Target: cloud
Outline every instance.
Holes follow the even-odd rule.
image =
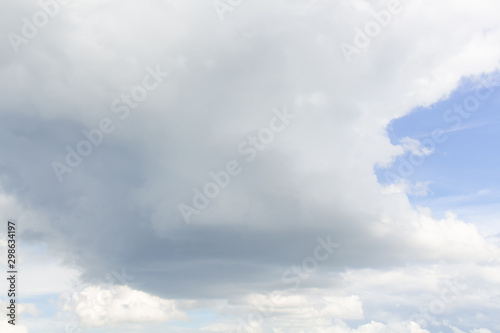
[[[135,278],[128,286],[109,290],[94,287],[74,296],[70,308],[91,326],[126,320],[166,320],[183,316],[175,308],[175,299],[238,299],[285,289],[281,274],[292,265],[299,265],[314,252],[317,237],[331,235],[333,240],[342,244],[341,250],[324,263],[301,288],[335,289],[339,281],[330,279],[347,270],[384,270],[411,264],[431,266],[440,260],[465,265],[498,257],[498,245],[484,238],[474,225],[451,216],[438,220],[426,209],[413,209],[406,189],[386,192],[374,175],[373,166],[389,164],[403,151],[389,140],[386,127],[392,120],[446,98],[466,76],[474,80],[499,69],[500,49],[499,4],[492,0],[468,2],[422,0],[402,3],[403,11],[347,65],[339,46],[342,41],[352,41],[358,28],[375,19],[373,13],[387,8],[388,1],[319,1],[306,9],[284,1],[249,2],[237,7],[222,23],[210,2],[143,2],[107,0],[70,3],[16,54],[7,43],[1,45],[0,72],[9,84],[3,84],[0,114],[0,161],[1,207],[20,219],[19,237],[30,244],[48,244],[50,253],[59,254],[67,265],[83,271],[82,280],[98,287],[110,270],[125,267]],[[232,158],[241,162],[242,172],[187,226],[179,210],[179,203],[192,201],[194,189],[211,181],[210,172],[221,171]],[[87,139],[81,131],[97,128],[104,117],[110,119],[117,128],[60,183],[52,167],[53,162],[67,163],[68,149]],[[258,158],[249,165],[238,152],[238,144],[268,125],[274,110],[286,107],[298,117],[258,153]],[[123,122],[113,101],[125,99],[143,82],[147,68],[158,66],[170,75],[136,107],[128,106],[130,116]],[[5,32],[22,30],[22,18],[40,10],[36,4],[21,5],[9,0],[3,18]],[[308,311],[325,311],[325,316],[368,316],[367,310],[360,311],[361,291],[341,296],[350,306],[346,315],[337,307]],[[426,332],[411,323],[384,324],[377,321],[357,328],[361,332],[400,330]],[[409,137],[402,142],[404,150],[426,156],[433,152]],[[110,295],[101,315],[88,315],[94,296]],[[426,183],[409,186],[415,195],[428,193]],[[134,313],[120,305],[143,306],[151,312]]]
[[[0,329],[2,329],[2,332],[9,333],[28,333],[26,326],[22,325],[18,325],[14,326],[9,324],[4,321],[3,320],[0,324]]]
[[[417,156],[427,156],[433,153],[435,148],[431,147],[423,147],[420,141],[407,137],[406,137],[400,140],[402,145],[405,152],[409,152]]]
[[[26,303],[17,303],[15,325],[9,324],[5,318],[0,322],[0,328],[2,332],[9,333],[28,333],[28,330],[26,326],[23,322],[19,322],[21,317],[21,320],[25,318],[26,314],[30,314],[32,316],[38,316],[38,310],[34,304]],[[0,306],[2,309],[6,309],[9,303],[10,299],[4,301],[0,298]]]
[[[82,327],[92,327],[118,323],[169,321],[188,320],[187,315],[178,310],[174,301],[166,300],[123,286],[115,287],[110,289],[96,286],[90,286],[78,293],[73,293],[69,298],[64,306],[64,311],[72,311],[79,317]]]
[[[387,185],[383,188],[382,193],[387,194],[391,194],[404,193],[417,196],[426,196],[430,191],[429,186],[431,182],[430,181],[422,182],[417,182],[413,184],[408,180],[404,179],[399,181],[399,182]]]

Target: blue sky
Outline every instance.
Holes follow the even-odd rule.
[[[500,157],[498,145],[500,141],[500,89],[496,89],[486,100],[481,101],[476,110],[470,113],[470,117],[463,119],[459,127],[453,122],[444,120],[446,112],[457,104],[462,104],[465,99],[473,94],[477,79],[464,78],[458,87],[446,98],[430,106],[417,108],[411,114],[392,121],[388,128],[388,133],[392,143],[397,145],[405,137],[420,140],[428,139],[437,128],[446,131],[446,141],[437,144],[434,153],[424,157],[424,163],[415,167],[415,171],[406,178],[412,183],[429,182],[427,196],[409,194],[410,201],[416,206],[430,207],[437,218],[443,218],[447,210],[451,210],[458,213],[460,217],[480,225],[481,221],[471,220],[477,218],[472,212],[481,212],[489,217],[488,222],[495,223],[491,219],[496,219],[500,201]],[[396,172],[404,157],[408,160],[409,152],[396,160],[388,169],[377,168],[378,179],[382,183],[388,183],[384,177],[385,171]],[[498,75],[493,75],[495,81],[499,80]]]

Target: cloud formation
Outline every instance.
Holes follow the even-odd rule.
[[[390,142],[386,129],[392,120],[447,98],[465,76],[475,81],[498,70],[500,54],[499,4],[492,0],[468,1],[400,1],[401,11],[347,63],[341,46],[391,5],[389,1],[316,1],[305,8],[292,1],[245,2],[229,11],[222,22],[211,1],[92,1],[66,3],[53,18],[16,52],[6,38],[1,46],[0,73],[8,80],[1,86],[0,127],[0,180],[2,209],[22,215],[20,238],[31,244],[47,243],[49,252],[61,256],[65,263],[80,268],[83,281],[93,285],[82,294],[74,296],[71,310],[93,326],[129,319],[167,320],[183,317],[171,301],[191,299],[202,308],[202,300],[246,300],[248,307],[258,298],[291,287],[281,277],[290,266],[299,265],[314,252],[317,238],[329,236],[342,247],[316,270],[286,302],[277,310],[288,313],[286,319],[270,319],[277,332],[298,332],[302,315],[317,332],[327,332],[334,318],[366,320],[352,330],[344,321],[334,324],[338,332],[428,332],[390,306],[390,316],[376,310],[361,281],[354,278],[360,272],[388,272],[401,269],[401,280],[414,274],[403,269],[408,265],[435,272],[437,262],[478,268],[478,276],[468,276],[467,284],[497,273],[500,247],[480,234],[474,224],[451,215],[443,219],[434,218],[428,209],[413,207],[406,194],[428,192],[423,186],[388,191],[375,177],[374,166],[390,165],[403,150],[427,157],[432,151],[409,138],[400,145]],[[178,207],[183,203],[194,204],[194,189],[201,189],[233,159],[242,168],[214,198],[187,221]],[[127,286],[113,289],[101,317],[86,316],[82,311],[88,309],[110,270],[124,267],[136,278]],[[8,0],[2,17],[4,34],[23,31],[23,16],[31,20],[41,7]],[[68,166],[68,155],[98,127],[103,134],[111,122],[114,128],[77,163]],[[267,144],[263,128],[271,128],[270,122],[284,107],[297,117]],[[140,94],[152,67],[168,73],[146,96]],[[468,330],[479,324],[499,325],[469,313],[464,325]],[[65,174],[54,172],[54,160],[73,169]],[[334,293],[354,279],[357,283],[347,295]],[[325,299],[305,291],[318,289],[335,295]],[[257,157],[249,163],[240,149],[252,149]],[[135,318],[129,308],[145,306],[145,315]],[[498,288],[498,281],[491,279],[488,285]]]

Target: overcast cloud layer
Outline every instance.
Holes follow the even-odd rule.
[[[436,149],[409,138],[398,144],[390,141],[386,130],[391,121],[447,98],[467,78],[481,94],[497,95],[500,52],[500,3],[493,0],[459,1],[298,1],[284,0],[216,2],[204,1],[71,1],[58,3],[57,13],[31,37],[19,42],[10,32],[23,37],[23,16],[31,21],[41,6],[33,1],[6,1],[1,15],[3,38],[0,56],[1,87],[0,124],[0,211],[3,221],[10,217],[19,220],[20,238],[28,246],[45,246],[48,255],[62,260],[61,266],[79,271],[82,287],[62,296],[60,311],[77,316],[80,327],[101,327],[110,332],[123,323],[129,332],[156,331],[151,323],[174,322],[168,332],[245,332],[241,327],[248,324],[256,332],[460,332],[483,333],[500,331],[496,318],[500,305],[500,249],[497,239],[484,237],[472,222],[450,212],[445,219],[434,218],[430,209],[412,206],[407,193],[426,189],[424,184],[380,184],[374,169],[388,167],[408,150],[419,156],[431,156]],[[358,35],[381,9],[388,14],[386,26],[364,38]],[[190,329],[186,322],[196,322],[191,311],[211,311],[215,319]],[[200,196],[218,176],[217,194]],[[434,308],[432,319],[415,316],[421,308]],[[84,133],[94,133],[95,146],[80,143],[88,139]],[[111,272],[121,272],[121,279],[109,277]],[[11,332],[31,332],[28,327],[15,329]],[[92,152],[75,158],[77,150]]]

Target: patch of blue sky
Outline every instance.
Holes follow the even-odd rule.
[[[425,156],[417,156],[409,151],[399,157],[388,169],[377,168],[376,173],[380,183],[385,184],[393,182],[397,179],[407,181],[411,184],[428,184],[428,190],[426,194],[419,191],[409,194],[410,201],[416,206],[430,207],[437,218],[443,217],[448,209],[458,213],[460,218],[476,216],[479,208],[496,215],[493,206],[500,207],[500,76],[497,72],[486,80],[490,83],[486,86],[480,80],[464,79],[458,88],[445,99],[433,105],[416,109],[410,114],[402,118],[394,120],[388,127],[388,134],[393,144],[400,144],[402,139],[407,137],[418,140],[434,150],[432,154]],[[433,137],[435,131],[442,131],[441,135]]]
[[[189,321],[177,322],[173,322],[169,323],[169,326],[173,326],[183,328],[201,328],[207,324],[214,323],[222,319],[220,315],[216,311],[208,309],[202,309],[200,310],[194,310],[186,311],[186,314],[192,319]]]
[[[23,304],[33,304],[36,306],[38,317],[53,317],[57,315],[57,313],[61,311],[59,297],[61,295],[57,294],[33,295],[28,297],[23,297],[21,293],[17,301]],[[30,316],[30,313],[25,315]]]

